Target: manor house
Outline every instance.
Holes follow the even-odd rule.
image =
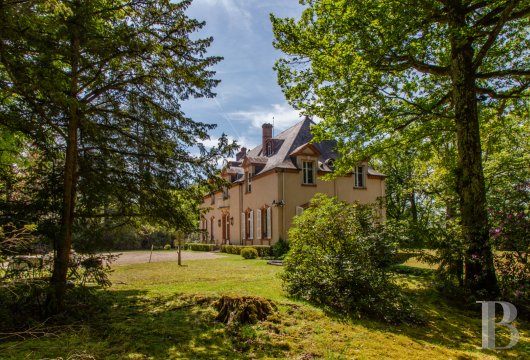
[[[365,162],[359,164],[348,174],[326,182],[320,177],[333,171],[333,162],[338,156],[335,150],[335,142],[327,141],[312,143],[311,127],[314,123],[307,117],[290,128],[273,137],[273,126],[269,124],[262,124],[262,144],[248,151],[244,147],[236,156],[235,161],[229,161],[222,171],[221,176],[229,182],[229,186],[204,196],[202,206],[208,209],[201,220],[200,226],[203,231],[203,241],[208,243],[242,245],[272,245],[281,238],[286,239],[293,217],[302,213],[315,193],[324,193],[347,202],[374,203],[383,198],[385,193],[385,176],[372,168]],[[380,208],[380,215],[384,218],[384,209]]]

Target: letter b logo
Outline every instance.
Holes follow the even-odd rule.
[[[510,323],[515,320],[517,316],[517,310],[515,306],[509,302],[499,301],[476,301],[482,304],[482,349],[509,349],[517,344],[519,337],[519,333],[515,326]],[[496,347],[495,342],[495,328],[497,324],[509,328],[511,333],[510,343],[506,346],[502,347]],[[495,304],[501,304],[503,311],[503,319],[498,323],[495,322]]]

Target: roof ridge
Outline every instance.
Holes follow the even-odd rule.
[[[304,119],[301,120],[294,124],[290,127],[284,130],[278,134],[273,137],[273,139],[275,139],[282,134],[292,129],[297,126],[301,125],[302,124],[307,120],[314,124],[314,122],[307,116],[305,116]]]

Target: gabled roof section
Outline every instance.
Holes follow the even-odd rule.
[[[318,156],[321,154],[319,149],[315,146],[313,144],[307,143],[300,146],[294,150],[294,151],[289,154],[290,156],[307,155]]]
[[[246,155],[248,156],[245,156],[242,163],[242,167],[245,167],[249,165],[263,165],[267,163],[269,159],[270,158],[260,156],[258,157],[253,157]]]

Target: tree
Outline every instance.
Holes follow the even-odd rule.
[[[494,295],[497,290],[491,243],[489,237],[479,120],[480,102],[491,104],[503,99],[529,97],[530,69],[528,17],[530,13],[529,2],[514,0],[495,0],[491,1],[465,0],[348,1],[308,0],[303,2],[307,7],[299,21],[271,17],[276,41],[274,45],[288,56],[276,63],[279,82],[291,104],[323,119],[316,130],[317,140],[331,137],[338,138],[343,159],[335,164],[345,171],[363,157],[430,142],[434,139],[455,136],[458,157],[456,175],[463,236],[466,245],[465,272],[465,286],[473,292],[485,291]]]
[[[185,12],[191,1],[172,3],[168,0],[94,1],[24,0],[19,1],[0,1],[0,108],[3,125],[23,132],[44,152],[62,160],[61,179],[61,201],[59,230],[54,239],[55,255],[49,303],[52,312],[62,310],[66,288],[66,277],[75,219],[127,216],[145,216],[158,217],[168,213],[174,218],[182,207],[173,208],[175,197],[167,195],[176,190],[184,190],[210,176],[219,157],[229,154],[235,146],[222,137],[219,146],[208,151],[201,145],[214,125],[196,122],[184,115],[179,104],[190,97],[214,97],[212,90],[218,83],[209,67],[217,63],[221,58],[204,56],[212,38],[193,40],[190,35],[205,24],[187,17]],[[200,155],[191,155],[194,148],[200,150]]]

